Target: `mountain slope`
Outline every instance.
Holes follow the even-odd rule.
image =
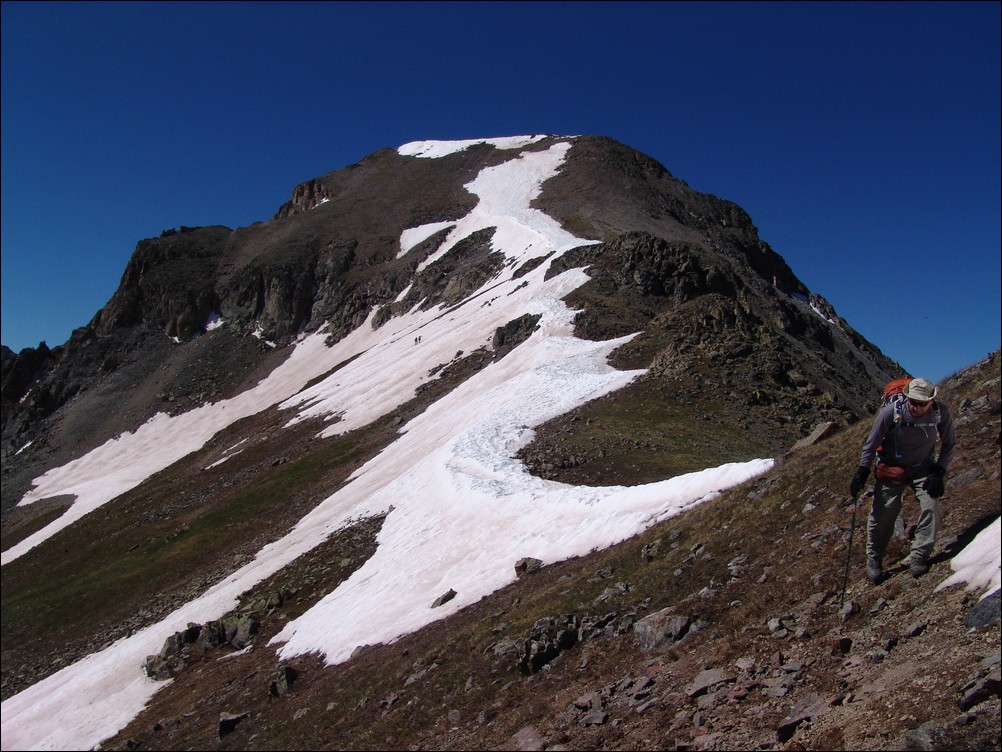
[[[348,575],[329,562],[364,555],[381,520],[365,523],[246,595],[245,604],[282,589],[296,593],[279,607],[260,613],[262,628],[251,650],[222,662],[232,647],[198,658],[132,724],[103,747],[109,749],[922,749],[1000,749],[998,592],[994,598],[994,621],[972,628],[970,619],[980,593],[959,587],[941,588],[953,556],[999,515],[999,353],[945,382],[942,397],[958,410],[958,455],[944,509],[942,540],[929,575],[914,581],[903,564],[879,588],[869,585],[863,571],[862,529],[865,503],[857,518],[843,609],[842,588],[851,518],[843,491],[869,424],[864,420],[822,443],[787,456],[774,470],[611,549],[544,567],[459,613],[390,645],[370,647],[334,668],[307,656],[286,662],[276,655],[266,638],[311,600],[310,591]],[[568,619],[601,625],[538,672],[525,675],[518,662],[539,618]],[[637,643],[636,622],[667,607],[704,626],[683,642],[650,652]],[[219,735],[223,712],[245,715],[231,734]],[[894,539],[890,558],[907,556],[908,540]],[[700,678],[717,671],[722,679],[700,690]],[[918,509],[909,496],[902,515],[914,521]]]
[[[4,357],[4,442],[3,695],[5,699],[119,636],[136,633],[240,571],[271,542],[286,542],[298,523],[358,488],[357,473],[388,464],[413,485],[434,464],[422,455],[448,406],[465,406],[473,418],[489,386],[511,401],[498,403],[505,422],[475,436],[479,445],[498,445],[494,471],[508,466],[505,446],[521,447],[526,465],[544,478],[588,484],[590,495],[609,500],[639,496],[614,487],[656,482],[716,465],[779,454],[822,419],[845,425],[866,414],[880,382],[899,370],[799,283],[734,205],[693,192],[656,163],[607,139],[534,137],[495,147],[483,143],[433,156],[406,149],[378,152],[357,165],[300,186],[275,220],[239,230],[186,228],[140,244],[112,301],[62,349]],[[328,523],[335,536],[281,566],[305,571],[295,617],[369,561],[376,527],[385,538],[386,504],[375,494]],[[111,494],[46,476],[31,507],[10,508],[36,475],[120,434],[100,450],[136,443],[142,460],[171,444],[155,474],[99,465]],[[523,169],[537,176],[522,205],[507,195]],[[53,536],[35,532],[55,519],[58,526],[89,510]],[[464,531],[448,542],[454,556],[470,543]],[[524,447],[525,426],[537,426],[537,441]],[[147,420],[165,406],[175,418]],[[458,606],[478,607],[463,590]],[[342,535],[355,539],[341,556]],[[173,425],[170,442],[156,431]],[[403,508],[388,518],[398,527]]]

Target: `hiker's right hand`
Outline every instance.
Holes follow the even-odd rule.
[[[869,468],[860,466],[853,475],[849,485],[850,493],[853,497],[857,497],[866,482],[870,472]]]
[[[945,492],[944,478],[945,470],[941,465],[934,464],[923,486],[930,496],[936,499],[941,498]]]

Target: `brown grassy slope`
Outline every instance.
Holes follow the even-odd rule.
[[[934,591],[950,572],[949,559],[1000,512],[1000,361],[997,353],[944,383],[941,394],[957,413],[959,447],[942,507],[942,534],[930,573],[916,581],[901,567],[877,588],[863,577],[862,511],[857,519],[845,602],[859,607],[844,619],[839,610],[851,520],[845,489],[869,421],[860,422],[825,442],[782,459],[773,470],[697,508],[604,551],[544,567],[457,614],[389,644],[365,648],[345,664],[325,668],[318,657],[301,656],[285,662],[299,673],[288,691],[271,691],[281,663],[267,639],[310,603],[293,598],[264,619],[251,651],[226,659],[223,650],[189,666],[129,726],[102,746],[110,749],[900,749],[922,743],[936,749],[999,749],[999,692],[965,712],[957,705],[967,682],[984,674],[983,657],[999,651],[999,623],[974,631],[962,623],[978,596],[958,587]],[[537,618],[561,615],[612,616],[610,635],[583,640],[536,675],[522,675],[507,641],[524,641]],[[630,622],[668,606],[707,624],[679,647],[664,653],[644,653],[635,641]],[[345,573],[331,571],[331,562],[351,558],[351,544],[298,561],[257,591],[321,579],[330,587]],[[736,678],[701,697],[689,696],[694,678],[706,668],[728,669]],[[824,713],[779,735],[784,719],[798,702],[821,697]],[[231,733],[219,735],[219,718],[222,713],[246,714]],[[631,694],[639,678],[652,680],[642,702]],[[888,561],[907,555],[907,541],[895,540]],[[903,518],[913,522],[917,511],[909,496]],[[846,654],[832,648],[841,637],[852,641]],[[787,633],[772,631],[770,619],[782,619]]]

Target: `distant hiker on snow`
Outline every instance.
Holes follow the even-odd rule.
[[[871,431],[864,444],[859,465],[850,482],[850,492],[855,500],[866,482],[872,462],[877,459],[872,507],[867,521],[866,573],[871,582],[878,584],[883,578],[883,557],[894,530],[905,489],[911,487],[920,508],[909,563],[910,573],[917,578],[927,573],[939,526],[938,500],[945,492],[944,478],[955,450],[955,433],[951,411],[947,405],[934,399],[938,391],[936,385],[923,378],[916,378],[907,382],[897,397],[888,399],[876,417]],[[937,437],[940,442],[939,456],[935,456]]]

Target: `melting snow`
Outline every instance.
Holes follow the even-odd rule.
[[[983,599],[1002,587],[1002,522],[1000,517],[977,535],[974,540],[951,560],[951,567],[956,571],[936,587],[937,591],[952,585],[967,583],[966,589],[974,591],[983,590],[979,599]]]

